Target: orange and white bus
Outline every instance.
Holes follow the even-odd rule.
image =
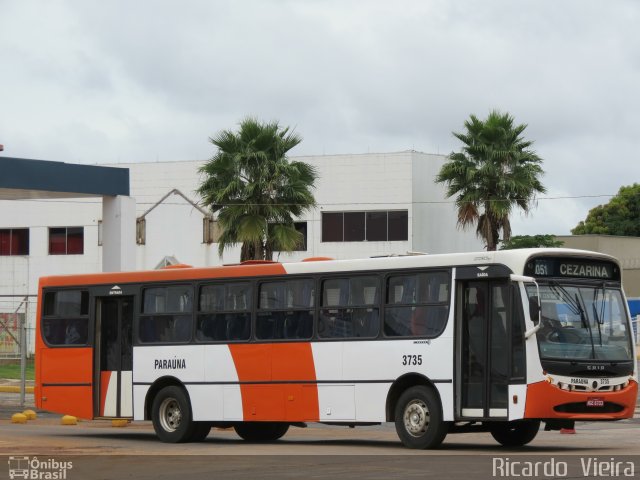
[[[160,440],[167,442],[202,441],[213,426],[234,428],[243,439],[268,442],[282,437],[289,427],[314,422],[351,426],[394,422],[401,443],[411,448],[435,448],[449,432],[488,431],[502,445],[523,445],[534,439],[542,420],[551,430],[571,425],[575,420],[615,420],[633,417],[638,385],[630,318],[621,283],[621,268],[614,258],[596,253],[564,249],[536,249],[507,251],[344,260],[312,259],[297,263],[258,262],[210,268],[181,267],[152,271],[45,277],[40,280],[36,348],[36,406],[41,409],[86,418],[122,418],[151,421]]]

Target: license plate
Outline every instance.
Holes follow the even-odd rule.
[[[604,405],[604,398],[598,397],[592,397],[588,399],[586,403],[587,407],[603,407]]]

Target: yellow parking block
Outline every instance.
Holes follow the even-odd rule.
[[[28,409],[22,412],[25,416],[26,416],[28,420],[35,420],[37,417],[37,415],[35,411],[30,409]]]
[[[112,427],[122,428],[127,426],[129,422],[127,419],[113,419],[112,422]]]
[[[78,421],[77,417],[69,415],[64,415],[61,419],[61,424],[64,425],[76,425]]]
[[[27,423],[27,416],[21,413],[16,413],[12,415],[11,419],[12,423],[21,424],[23,424]]]
[[[21,392],[21,388],[19,386],[5,385],[0,385],[0,393],[19,393]],[[26,394],[27,393],[33,393],[34,391],[34,387],[28,385],[25,389]]]

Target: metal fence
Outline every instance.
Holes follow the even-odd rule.
[[[37,295],[0,295],[0,361],[20,361],[20,404],[24,407],[26,387],[26,369],[27,359],[32,357],[34,350],[36,305]]]

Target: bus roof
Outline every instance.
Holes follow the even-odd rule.
[[[343,260],[327,260],[308,262],[295,262],[289,263],[265,262],[197,268],[191,267],[143,271],[113,272],[48,276],[40,278],[40,287],[83,285],[98,285],[172,281],[185,281],[220,278],[232,278],[294,274],[306,274],[348,271],[375,271],[393,269],[503,264],[516,273],[521,274],[528,259],[533,256],[559,256],[582,257],[614,261],[618,265],[616,258],[600,253],[580,250],[556,248],[524,249],[487,252],[475,252],[429,255],[416,255]]]

